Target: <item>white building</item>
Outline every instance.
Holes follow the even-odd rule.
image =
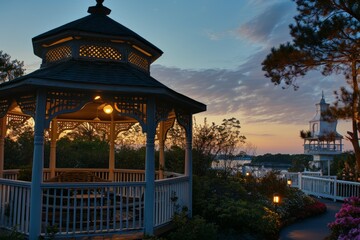
[[[304,140],[304,153],[309,155],[313,155],[313,160],[312,165],[321,169],[329,174],[330,168],[330,163],[333,159],[334,155],[341,154],[343,145],[342,142],[343,136],[336,131],[337,121],[336,119],[331,119],[327,114],[330,104],[327,103],[326,104],[323,93],[320,102],[316,106],[316,113],[312,120],[309,121],[309,131],[301,131],[301,136]]]

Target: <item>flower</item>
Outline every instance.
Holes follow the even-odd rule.
[[[343,240],[360,240],[360,197],[351,197],[344,200],[344,203],[339,211],[335,216],[336,217],[335,221],[328,224],[328,227],[331,229],[333,238]]]

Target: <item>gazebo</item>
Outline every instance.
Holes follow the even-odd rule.
[[[54,29],[33,38],[34,53],[42,59],[41,68],[31,73],[0,85],[0,228],[11,228],[15,226],[31,240],[47,235],[55,228],[58,237],[77,237],[135,233],[154,234],[155,230],[169,223],[177,207],[187,207],[191,216],[192,202],[192,115],[207,110],[205,105],[170,89],[150,76],[150,64],[162,55],[162,51],[134,32],[108,17],[110,10],[102,4],[104,0],[97,0],[96,6],[89,7],[87,16]],[[86,121],[94,127],[104,129],[109,135],[109,168],[80,171],[56,169],[56,142],[61,132],[72,128]],[[31,182],[17,180],[17,171],[4,170],[4,141],[9,120],[21,122],[30,118],[34,119],[34,149]],[[135,123],[139,123],[146,136],[145,171],[116,169],[114,157],[115,147],[114,142],[119,132],[125,131]],[[186,131],[186,144],[184,164],[184,174],[171,173],[172,178],[167,178],[167,173],[163,171],[164,161],[164,143],[167,131],[176,120]],[[51,141],[49,169],[44,168],[44,132],[49,131]],[[158,139],[160,170],[155,169],[155,137]]]

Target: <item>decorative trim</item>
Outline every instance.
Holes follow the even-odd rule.
[[[5,116],[7,113],[11,104],[11,100],[9,99],[0,99],[0,118],[6,117]]]
[[[7,119],[7,123],[6,123],[7,125],[16,124],[22,124],[24,123],[31,118],[30,116],[26,115],[16,114],[10,113],[6,115]]]
[[[172,110],[172,106],[166,103],[162,102],[157,102],[156,107],[156,112],[155,121],[157,126],[160,121],[164,121],[168,119],[169,115]]]
[[[19,96],[16,100],[22,112],[26,114],[31,116],[31,117],[35,118],[36,104],[36,94],[34,93],[31,94]]]
[[[175,122],[175,118],[169,118],[163,121],[164,122],[163,126],[163,130],[162,132],[159,128],[157,134],[158,139],[164,139],[165,141],[168,132],[170,128],[172,128],[173,127]],[[163,133],[163,135],[162,136],[159,134]],[[161,125],[160,126],[161,128]]]
[[[137,120],[143,128],[143,130],[146,125],[146,104],[147,98],[145,97],[123,96],[115,96],[114,99],[114,107],[118,112],[119,114],[123,116],[127,116],[133,118]]]
[[[67,130],[72,130],[74,129],[81,124],[83,123],[80,121],[70,121],[58,120],[57,123],[57,132],[58,136],[63,132]]]
[[[115,136],[117,137],[120,132],[124,131],[128,131],[132,126],[136,124],[137,123],[116,123],[115,126]]]
[[[176,117],[179,124],[187,130],[190,128],[188,127],[193,127],[189,125],[191,125],[191,116],[192,118],[191,114],[188,113],[181,109],[177,109],[176,112]]]
[[[74,92],[65,92],[53,91],[49,91],[47,94],[47,111],[46,113],[47,127],[48,125],[52,119],[61,114],[69,113],[74,112],[81,109],[87,102],[91,101],[91,96],[84,93]]]

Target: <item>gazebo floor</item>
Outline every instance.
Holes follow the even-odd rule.
[[[125,234],[119,235],[105,236],[87,237],[80,238],[75,240],[139,240],[143,239],[143,233],[133,233],[131,234]]]

